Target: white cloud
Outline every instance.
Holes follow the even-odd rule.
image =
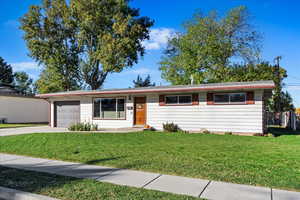
[[[33,62],[19,62],[17,63],[11,63],[12,68],[13,66],[14,71],[21,71],[34,70],[38,70],[39,68],[37,63]]]
[[[149,74],[153,71],[152,70],[146,67],[141,67],[139,68],[131,69],[125,72],[128,74],[132,74],[143,75]]]
[[[171,38],[175,36],[175,30],[170,28],[159,28],[155,29],[151,29],[150,34],[150,39],[146,41],[143,41],[142,43],[146,50],[157,50],[163,48],[167,43],[169,38]]]
[[[289,90],[300,90],[300,85],[289,85],[291,86],[286,86],[286,89]]]

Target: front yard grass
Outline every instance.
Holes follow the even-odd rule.
[[[156,172],[170,174],[245,184],[257,185],[285,189],[300,191],[300,136],[292,135],[288,135],[277,137],[253,137],[229,135],[195,134],[148,132],[140,132],[136,133],[125,133],[121,134],[103,133],[58,133],[36,134],[0,137],[0,152],[27,155],[37,157],[79,162],[89,164],[102,165]]]
[[[25,124],[27,123],[21,124],[12,124],[14,123],[10,124],[10,123],[8,124],[0,124],[0,129],[11,128],[18,128],[27,127],[42,126],[47,125],[45,124]]]
[[[38,194],[40,194],[64,200],[103,200],[103,199],[107,200],[122,199],[126,200],[161,199],[187,200],[198,199],[196,198],[180,195],[175,195],[168,193],[135,188],[115,185],[107,183],[103,183],[87,179],[79,179],[37,172],[27,171],[3,167],[0,166],[1,175],[0,178],[0,186],[6,187]]]

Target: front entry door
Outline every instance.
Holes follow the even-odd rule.
[[[134,100],[134,108],[135,112],[134,119],[134,124],[137,125],[145,125],[146,123],[146,97],[135,97]]]

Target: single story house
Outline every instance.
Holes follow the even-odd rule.
[[[99,128],[114,128],[137,127],[148,125],[156,129],[161,130],[164,123],[171,122],[178,124],[181,129],[189,131],[196,131],[207,130],[213,132],[227,132],[251,134],[265,132],[264,105],[264,100],[272,95],[272,90],[275,86],[273,81],[255,81],[251,82],[236,82],[190,85],[162,86],[138,88],[96,90],[88,91],[72,91],[37,95],[39,97],[48,100],[50,104],[51,118],[50,123],[52,127],[67,127],[76,122],[86,122],[98,124]]]
[[[31,96],[26,96],[10,92],[6,93],[7,92],[0,92],[0,123],[49,123],[49,103],[42,99]]]

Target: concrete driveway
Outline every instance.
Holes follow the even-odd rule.
[[[4,136],[17,135],[35,133],[46,133],[65,132],[71,132],[66,128],[52,128],[48,126],[38,126],[34,127],[28,127],[12,128],[0,129],[0,136]],[[110,128],[112,129],[106,128],[101,128],[101,129],[97,131],[93,131],[91,132],[103,133],[123,133],[134,132],[138,132],[143,130],[143,128]],[[89,132],[91,131],[71,131],[74,132],[82,132],[80,133]]]
[[[34,127],[28,127],[12,128],[0,129],[0,136],[20,135],[22,134],[39,133],[43,133],[64,132],[68,132],[68,129],[66,128],[52,128],[48,126],[36,126]]]

